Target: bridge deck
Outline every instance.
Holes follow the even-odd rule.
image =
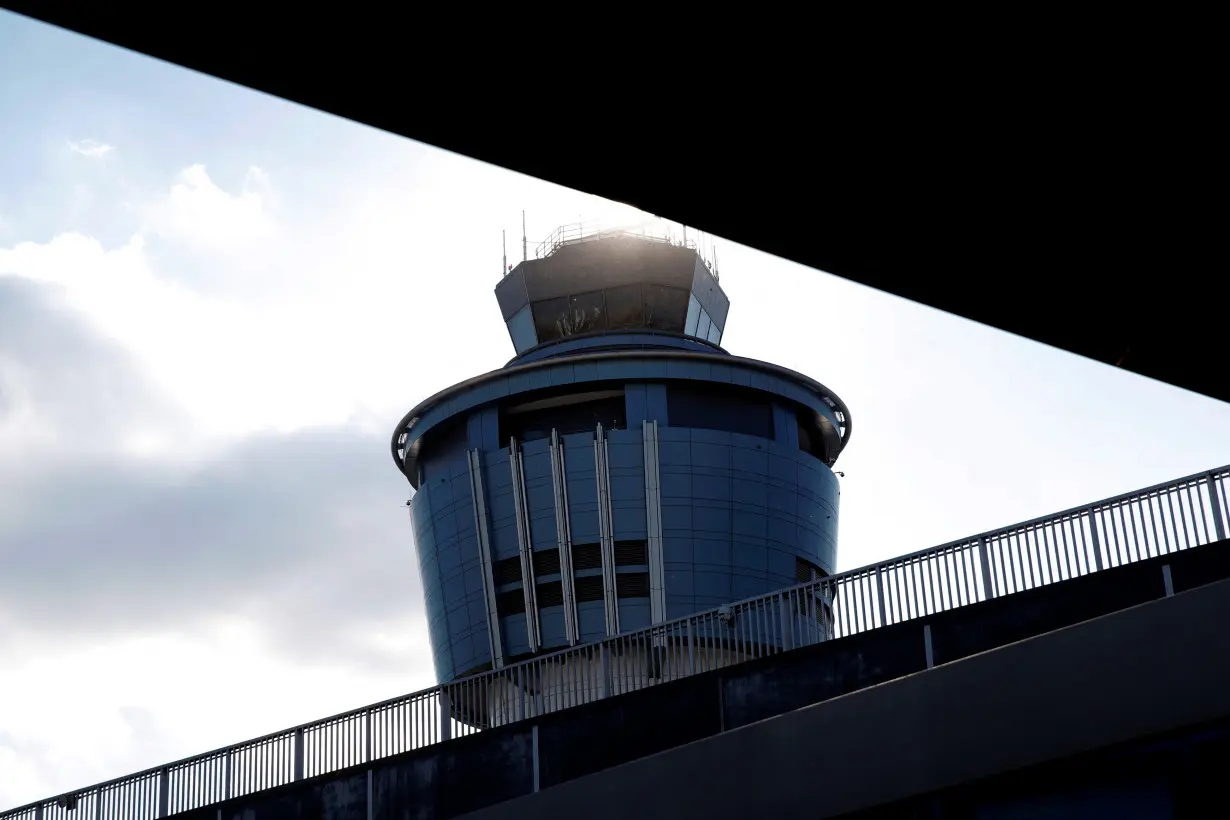
[[[1214,584],[1111,614],[743,727],[466,815],[471,820],[583,817],[587,820],[659,818],[835,817],[1187,727],[1202,727],[1230,716],[1230,602],[1230,580]],[[1139,801],[1130,759],[1078,761],[1084,781],[1106,782],[1108,771],[1125,793],[1117,799]],[[1017,784],[965,801],[951,799],[938,805],[982,805],[1037,792],[1036,782],[1023,789]],[[1153,764],[1145,776],[1164,780],[1185,762],[1173,759],[1168,772]],[[1054,780],[1053,771],[1039,773],[1035,780]],[[1146,794],[1159,793],[1144,782]]]
[[[1067,626],[1230,577],[1230,551],[1223,546],[1230,517],[1230,467],[1224,467],[979,535],[604,641],[545,656],[0,813],[0,820],[150,820],[177,814],[217,817],[232,812],[282,805],[330,805],[330,817],[372,820],[398,802],[411,801],[435,817],[456,816],[761,720]],[[550,687],[562,668],[597,670],[600,679],[582,688],[588,702],[574,703]],[[676,646],[661,669],[638,662],[650,648]],[[514,694],[495,711],[488,700],[493,692]],[[813,753],[818,765],[830,755],[823,743]]]

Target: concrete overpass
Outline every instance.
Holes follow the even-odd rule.
[[[1097,799],[1155,805],[1154,817],[1183,816],[1177,806],[1200,805],[1228,754],[1222,721],[1230,717],[1230,648],[1223,626],[1230,611],[1229,468],[1219,468],[672,622],[349,712],[0,813],[0,820],[144,820],[175,815],[202,820],[382,820],[386,818],[533,817],[575,810],[591,815],[728,817],[788,810],[824,817],[875,809],[887,816],[989,817],[1014,816],[1000,803],[1069,783],[1068,806],[1092,788]],[[603,670],[592,699],[577,705],[555,701],[539,672],[561,666]],[[688,667],[647,670],[622,666],[626,647],[655,641],[682,645]],[[497,683],[520,694],[507,722],[481,725],[473,699]],[[815,627],[816,599],[832,601],[832,621]],[[1083,803],[1080,816],[1099,816]]]
[[[1220,581],[978,654],[767,719],[466,815],[473,820],[584,817],[588,820],[693,817],[711,820],[769,816],[827,818],[845,815],[887,817],[1044,816],[1163,818],[1200,815],[1225,801],[1212,798],[1223,780],[1209,769],[1230,759],[1230,593],[1230,581]],[[720,693],[730,695],[723,713],[741,715],[771,710],[775,691],[813,686],[826,675],[825,662],[812,651],[721,682]],[[933,636],[959,625],[934,623]],[[953,644],[942,638],[933,647],[951,653]]]
[[[1230,632],[1230,549],[1222,542],[1078,579],[703,674],[432,746],[420,751],[190,812],[191,820],[402,820],[406,818],[603,818],[890,817],[1013,817],[1012,809],[1049,798],[1077,812],[1058,817],[1184,817],[1171,811],[1174,805],[1202,806],[1221,776],[1208,773],[1230,758]],[[1212,735],[1211,749],[1188,748]]]

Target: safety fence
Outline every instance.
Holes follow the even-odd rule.
[[[689,240],[674,226],[667,223],[655,222],[632,227],[606,223],[601,221],[589,220],[559,226],[545,239],[536,246],[534,258],[539,259],[548,257],[562,247],[580,242],[597,240],[621,236],[626,236],[655,241],[695,250],[697,246],[694,240]]]
[[[0,813],[0,820],[151,820],[420,748],[468,734],[830,639],[853,634],[1225,539],[1230,513],[1227,494],[1230,466],[1213,470],[939,546],[597,642],[571,648],[182,760]]]

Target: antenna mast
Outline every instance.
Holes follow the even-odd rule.
[[[503,261],[502,275],[507,275],[509,269],[507,261],[506,240],[506,230],[502,230]]]
[[[528,254],[526,232],[525,212],[524,209],[522,213],[523,241],[523,261],[528,261]]]

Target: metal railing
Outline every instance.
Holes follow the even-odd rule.
[[[661,242],[675,246],[696,249],[696,242],[686,239],[669,226],[664,225],[618,226],[594,220],[588,220],[559,226],[535,248],[535,258],[540,259],[548,257],[560,248],[567,245],[619,236],[627,236]]]
[[[182,760],[0,813],[0,820],[150,820],[416,749],[463,735],[837,637],[841,637],[1225,539],[1230,518],[1228,466],[968,538],[587,645],[572,648]]]
[[[687,248],[698,252],[712,276],[719,278],[715,259],[711,259],[705,251],[699,248],[696,240],[687,238],[686,230],[669,224],[647,224],[635,227],[611,225],[598,221],[581,221],[560,226],[536,246],[534,259],[547,258],[563,247],[579,243],[623,236],[659,242],[677,247]]]

